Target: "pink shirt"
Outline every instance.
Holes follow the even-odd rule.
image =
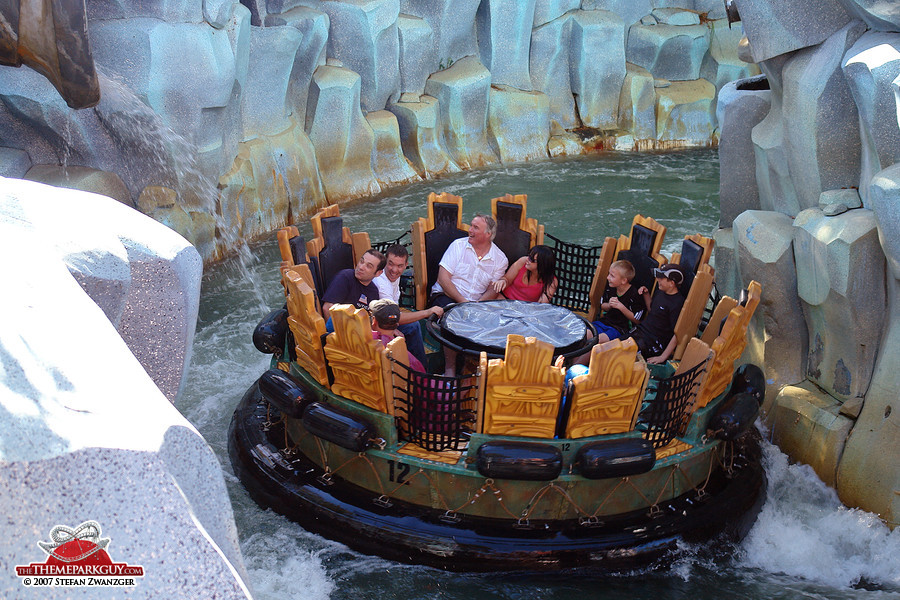
[[[519,270],[511,285],[507,286],[502,293],[507,299],[534,302],[538,302],[543,291],[543,283],[525,284],[524,279],[527,270],[524,265]]]
[[[422,364],[412,353],[408,354],[409,363],[409,367],[413,370],[423,373],[427,372]],[[381,341],[386,348],[387,344],[394,339],[394,336],[390,336],[373,330],[372,332],[374,341],[375,340]]]

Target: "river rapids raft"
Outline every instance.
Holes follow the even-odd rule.
[[[370,247],[367,234],[350,234],[334,205],[313,217],[313,239],[306,244],[291,227],[278,231],[286,305],[265,317],[254,332],[255,346],[272,355],[271,367],[244,393],[229,427],[229,453],[235,473],[256,502],[290,518],[308,530],[370,555],[457,571],[591,569],[614,572],[667,563],[686,543],[715,545],[740,539],[754,523],[764,498],[765,480],[754,422],[765,391],[764,375],[754,364],[736,366],[762,289],[751,281],[738,300],[716,294],[709,259],[713,240],[688,235],[680,252],[667,259],[659,251],[666,228],[650,218],[635,217],[631,233],[592,249],[561,242],[525,216],[525,197],[508,195],[491,203],[499,227],[495,243],[514,260],[535,244],[551,241],[557,256],[558,291],[552,304],[484,302],[486,312],[515,310],[524,324],[535,309],[542,324],[572,317],[583,342],[562,343],[542,331],[505,334],[505,347],[493,348],[452,330],[454,306],[426,325],[428,342],[452,346],[463,358],[462,376],[447,377],[410,371],[403,337],[384,345],[373,339],[367,311],[337,304],[331,310],[335,332],[327,334],[317,301],[330,276]],[[685,303],[675,331],[680,340],[673,359],[662,365],[647,365],[631,340],[594,345],[590,321],[597,316],[608,267],[615,258],[629,258],[640,272],[673,261],[685,272]],[[427,214],[395,241],[412,247],[413,273],[403,277],[403,304],[421,308],[437,273],[437,263],[450,241],[465,234],[460,197],[431,194]],[[590,350],[590,365],[567,382],[565,367],[554,362]]]

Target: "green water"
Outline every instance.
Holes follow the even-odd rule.
[[[683,599],[900,598],[900,532],[890,533],[874,516],[845,509],[808,468],[791,465],[775,447],[765,445],[765,461],[769,484],[768,501],[748,538],[727,555],[712,558],[691,548],[664,570],[615,576],[507,574],[463,575],[396,563],[358,554],[304,530],[276,514],[258,508],[232,473],[225,446],[229,417],[241,395],[268,365],[268,359],[251,346],[251,332],[262,315],[284,302],[278,282],[278,253],[273,236],[253,249],[249,278],[232,259],[209,268],[204,276],[199,322],[187,385],[177,405],[205,436],[222,462],[251,584],[257,600],[381,599],[446,599],[459,600],[506,599],[581,600],[585,598],[674,600]],[[353,231],[369,231],[373,242],[396,238],[424,213],[427,192],[451,192],[463,197],[467,221],[475,211],[489,212],[491,198],[507,193],[528,193],[528,216],[537,218],[554,237],[586,245],[599,245],[604,237],[626,233],[635,213],[653,217],[669,228],[663,250],[667,255],[680,246],[679,240],[687,233],[712,234],[718,223],[718,161],[714,150],[666,154],[616,154],[483,169],[407,187],[382,198],[341,206],[346,225]],[[311,231],[306,223],[300,231],[308,240]]]

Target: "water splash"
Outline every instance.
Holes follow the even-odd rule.
[[[93,110],[117,149],[119,157],[128,157],[115,168],[135,195],[148,186],[163,186],[174,190],[178,197],[178,205],[192,219],[191,213],[211,215],[215,222],[215,233],[219,248],[233,250],[239,258],[236,264],[242,275],[252,286],[260,308],[266,309],[265,296],[256,277],[252,276],[251,267],[256,260],[237,226],[228,220],[219,206],[219,193],[215,173],[206,172],[201,164],[199,151],[195,143],[175,131],[141,98],[134,92],[120,76],[106,72],[98,66],[98,75],[102,92],[101,101]],[[195,232],[202,227],[194,220],[192,228]]]
[[[767,499],[757,522],[741,546],[740,561],[745,566],[839,588],[850,588],[861,584],[885,586],[900,593],[900,530],[891,531],[876,515],[842,506],[834,490],[826,486],[807,465],[790,464],[787,456],[774,445],[766,444],[764,448],[764,463],[768,478]]]

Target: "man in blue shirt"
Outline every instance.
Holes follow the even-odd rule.
[[[367,308],[368,304],[373,300],[379,299],[379,292],[372,280],[383,271],[386,261],[385,256],[377,250],[371,249],[365,252],[354,269],[344,269],[336,275],[322,297],[322,308],[323,314],[327,320],[326,327],[327,331],[334,331],[331,324],[330,309],[335,304],[350,304],[357,308]]]

